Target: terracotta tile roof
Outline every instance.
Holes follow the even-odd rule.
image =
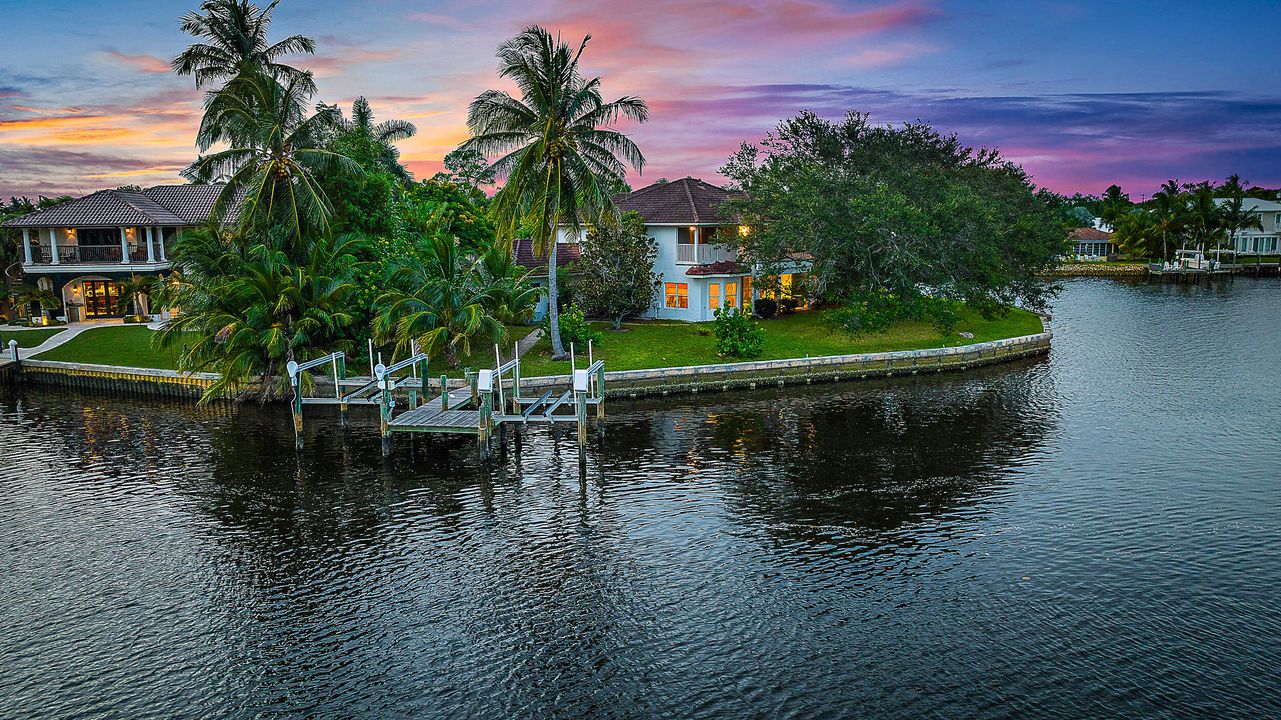
[[[670,182],[653,184],[630,193],[616,197],[615,202],[621,211],[634,211],[640,214],[647,224],[667,224],[686,225],[715,224],[720,225],[733,223],[735,219],[724,216],[717,211],[718,206],[726,200],[740,194],[694,178],[683,178]]]
[[[32,228],[55,227],[190,226],[201,223],[208,217],[217,196],[224,186],[217,185],[177,185],[152,187],[139,193],[116,190],[103,190],[7,221],[3,226]]]
[[[1070,240],[1081,241],[1112,241],[1113,234],[1090,227],[1073,229],[1068,236]]]
[[[513,249],[516,263],[533,271],[535,276],[546,275],[547,258],[545,254],[540,257],[535,254],[532,240],[528,238],[513,239]],[[557,266],[562,267],[578,260],[581,255],[580,246],[575,243],[559,243],[557,250]]]
[[[745,274],[750,271],[747,266],[735,261],[730,261],[720,261],[708,264],[696,265],[689,268],[685,274],[689,276],[732,275],[738,275]]]

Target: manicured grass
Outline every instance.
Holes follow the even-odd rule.
[[[18,340],[18,348],[31,348],[37,346],[56,333],[61,332],[63,328],[34,329],[24,330],[5,328],[0,330],[0,348],[7,352],[10,339]]]
[[[825,322],[822,312],[799,313],[761,322],[766,335],[760,360],[781,359],[957,346],[1039,333],[1044,330],[1038,315],[1021,310],[1013,310],[1005,317],[989,321],[968,312],[951,334],[942,335],[928,322],[904,322],[883,333],[853,337]],[[594,353],[596,359],[605,359],[607,371],[712,364],[737,361],[716,355],[712,323],[685,323],[665,321],[644,321],[624,324],[622,332],[611,331],[606,324],[598,324],[604,335]],[[569,361],[555,362],[550,359],[550,342],[543,338],[522,360],[522,376],[568,374]],[[586,365],[586,348],[578,348],[578,368]],[[971,332],[974,338],[962,338],[959,332]]]
[[[162,349],[154,346],[152,340],[159,334],[145,327],[111,326],[86,330],[62,345],[40,354],[34,359],[45,360],[159,369],[175,369],[177,349]]]

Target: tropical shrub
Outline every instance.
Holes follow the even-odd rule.
[[[408,355],[413,342],[430,355],[444,355],[451,369],[459,367],[461,354],[471,354],[471,341],[502,342],[506,330],[496,316],[500,303],[498,290],[485,271],[484,257],[466,251],[457,237],[450,234],[443,220],[443,212],[437,210],[434,224],[424,221],[425,234],[411,257],[389,277],[390,289],[379,297],[376,304],[375,334],[378,340],[395,342],[398,351]]]
[[[352,302],[358,265],[355,241],[323,235],[306,241],[300,249],[290,228],[284,227],[268,233],[236,238],[209,227],[190,233],[175,245],[173,255],[179,270],[158,294],[163,302],[183,308],[180,314],[166,323],[158,339],[163,347],[179,347],[178,370],[218,372],[221,377],[204,394],[206,401],[227,392],[265,399],[287,397],[292,390],[284,368],[290,360],[302,361],[328,352],[351,349],[350,330],[357,316]]]
[[[757,357],[761,354],[764,337],[764,329],[757,324],[748,313],[737,308],[720,308],[715,311],[714,331],[716,338],[716,347],[719,355],[743,358]]]
[[[580,348],[586,348],[589,341],[599,344],[603,333],[592,328],[586,320],[584,312],[577,304],[571,304],[561,312],[559,325],[561,342],[567,347],[571,343]],[[550,315],[545,315],[541,325],[545,337],[550,337],[551,330]]]
[[[754,301],[753,307],[755,314],[763,319],[769,319],[774,317],[778,311],[778,302],[769,298],[760,298]]]

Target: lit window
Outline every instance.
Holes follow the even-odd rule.
[[[671,308],[688,308],[688,285],[685,283],[666,283],[666,307]]]
[[[721,306],[720,299],[720,295],[721,285],[718,283],[709,284],[709,292],[708,307],[713,310],[717,309]]]
[[[738,306],[738,284],[733,282],[725,283],[725,307],[730,308],[734,308]]]

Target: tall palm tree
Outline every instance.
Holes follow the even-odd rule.
[[[1185,198],[1177,181],[1172,179],[1165,182],[1152,198],[1156,224],[1162,240],[1162,262],[1168,260],[1168,236],[1181,232],[1186,221],[1186,205]]]
[[[602,99],[600,77],[583,78],[578,63],[591,35],[585,36],[576,51],[541,27],[530,27],[498,48],[499,76],[513,80],[521,92],[520,100],[501,90],[487,90],[469,105],[468,126],[473,136],[460,147],[497,158],[490,167],[495,176],[506,181],[494,200],[492,209],[501,238],[508,241],[523,223],[531,227],[536,251],[547,256],[549,271],[549,316],[554,358],[566,355],[559,333],[556,278],[557,232],[561,225],[578,234],[585,225],[609,223],[618,215],[612,199],[613,190],[625,181],[625,162],[640,171],[645,159],[634,142],[611,126],[621,118],[643,123],[648,118],[648,107],[639,97],[624,97],[608,103]]]
[[[1239,175],[1233,173],[1219,190],[1227,199],[1220,207],[1223,230],[1229,240],[1241,231],[1248,229],[1263,230],[1260,214],[1253,210],[1247,209],[1244,202],[1246,197]]]
[[[435,232],[421,242],[415,257],[394,272],[389,283],[390,289],[377,300],[380,311],[375,322],[375,334],[383,341],[394,341],[398,351],[408,351],[414,341],[427,352],[444,354],[451,369],[460,366],[459,353],[471,354],[471,339],[481,337],[491,342],[501,342],[506,330],[492,312],[495,304],[492,286],[483,272],[483,258],[465,252],[458,240],[447,232]]]
[[[328,231],[332,208],[317,178],[330,173],[362,173],[360,166],[346,156],[324,147],[325,139],[342,117],[336,108],[327,106],[307,117],[305,104],[310,94],[295,80],[281,83],[265,72],[253,71],[234,77],[221,90],[207,94],[205,113],[196,138],[201,152],[221,142],[231,147],[200,158],[182,174],[189,179],[203,181],[225,179],[226,185],[215,202],[213,217],[222,220],[229,211],[237,210],[239,227],[245,232],[282,226],[289,228],[295,237]]]
[[[1212,241],[1217,243],[1223,233],[1223,218],[1221,210],[1215,201],[1213,188],[1208,181],[1187,186],[1190,192],[1188,210],[1188,228],[1191,238],[1198,245],[1197,249],[1203,252],[1207,252]]]
[[[416,134],[416,126],[408,121],[392,119],[374,123],[374,115],[367,99],[361,95],[352,104],[351,118],[340,118],[340,131],[363,140],[377,147],[380,164],[402,182],[412,182],[413,178],[399,161],[400,153],[394,143],[412,137]],[[321,106],[322,111],[327,106]]]
[[[263,8],[247,0],[204,0],[198,12],[190,12],[180,18],[182,32],[209,41],[192,45],[171,61],[172,69],[179,75],[194,75],[197,89],[221,80],[228,80],[250,69],[257,69],[285,82],[294,81],[314,93],[315,87],[310,74],[277,61],[286,54],[314,54],[316,45],[314,39],[300,35],[293,35],[272,44],[267,39],[272,14],[279,1],[275,0]]]

